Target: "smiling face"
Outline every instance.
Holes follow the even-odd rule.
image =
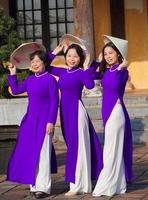
[[[106,62],[109,66],[112,66],[119,63],[118,59],[119,55],[118,55],[117,51],[115,51],[112,47],[108,46],[106,48],[105,46],[104,53],[104,58]]]
[[[70,49],[69,49],[66,55],[66,62],[69,68],[72,68],[78,66],[80,62],[80,58],[77,52],[76,53],[76,49],[72,48]]]
[[[40,73],[45,71],[45,65],[43,61],[37,56],[39,55],[35,55],[33,59],[31,61],[31,67],[33,72],[36,73]]]

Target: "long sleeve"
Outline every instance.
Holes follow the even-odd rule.
[[[129,75],[128,74],[128,70],[125,68],[124,67],[121,71],[122,75],[123,78],[122,83],[123,84],[125,85],[128,79]],[[121,79],[120,78],[120,80],[121,80]]]
[[[26,79],[20,83],[18,85],[17,76],[15,75],[9,75],[8,78],[8,82],[11,88],[12,92],[14,95],[24,93],[22,92],[26,92],[27,88],[27,79]]]
[[[49,65],[49,69],[48,69],[50,74],[52,74],[56,76],[60,77],[60,75],[67,69],[58,67],[50,66]]]
[[[100,62],[98,62],[94,60],[93,60],[91,64],[87,70],[88,70],[92,73],[94,73],[97,69],[100,64]]]
[[[55,124],[56,123],[58,108],[59,98],[58,91],[58,87],[57,82],[53,76],[52,79],[53,77],[50,89],[49,93],[50,91],[50,98],[51,100],[50,105],[50,109],[48,118],[48,122]]]
[[[96,71],[100,64],[101,63],[94,60],[91,64],[89,68],[87,70],[91,73],[94,80],[101,79],[102,77],[102,76],[101,72],[96,72]]]
[[[121,86],[125,86],[129,76],[128,74],[128,70],[125,68],[124,67],[121,71],[121,75],[122,77],[120,79],[121,83],[120,81]]]
[[[89,70],[87,70],[83,72],[82,83],[83,81],[84,86],[88,89],[92,89],[93,88],[95,84],[94,85],[94,80],[92,74]]]
[[[51,52],[49,50],[48,55],[48,65],[47,65],[49,73],[53,74],[54,75],[59,77],[62,72],[66,70],[67,69],[53,66],[50,65],[53,60],[56,56],[57,55],[55,55]]]
[[[115,82],[113,87],[118,89],[123,88],[125,88],[127,80],[128,80],[128,70],[125,68],[123,68],[119,71],[117,71],[116,78],[116,82]]]
[[[50,65],[52,61],[53,61],[56,56],[57,55],[55,55],[50,51],[49,51],[47,56],[48,58],[48,65]]]
[[[101,80],[102,78],[103,77],[101,72],[94,72],[93,76],[94,80]]]

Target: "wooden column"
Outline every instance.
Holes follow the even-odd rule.
[[[92,0],[73,0],[74,6],[74,34],[78,37],[86,41],[86,44],[89,51],[91,55],[91,61],[94,57],[94,40],[93,23],[92,5]]]
[[[74,29],[75,35],[86,41],[86,46],[88,50],[90,53],[90,63],[95,57],[95,51],[94,38],[94,34],[93,17],[92,0],[73,0],[74,4]],[[91,90],[87,90],[86,87],[83,91],[83,96],[98,96],[100,95],[100,91],[98,81],[95,82],[95,87]]]

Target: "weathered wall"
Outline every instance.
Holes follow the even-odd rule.
[[[129,42],[128,54],[129,66],[128,68],[130,76],[131,82],[132,83],[128,82],[127,87],[131,88],[133,85],[135,89],[148,89],[148,0],[125,0],[124,5],[125,3],[125,34],[126,38]],[[109,35],[111,34],[110,11],[110,5],[108,0],[92,0],[93,2],[93,10],[94,28],[95,48],[96,56],[98,55],[101,50],[103,46],[103,44],[102,35],[105,34]]]
[[[98,55],[101,50],[103,46],[103,44],[102,35],[105,34],[110,35],[111,33],[110,15],[110,8],[109,1],[107,0],[93,0],[93,14],[94,32],[95,44],[95,48],[96,56]]]
[[[131,81],[136,89],[148,89],[148,1],[146,0],[125,0],[125,21],[126,37],[129,42],[128,58],[130,63],[129,68],[128,67],[131,78]]]

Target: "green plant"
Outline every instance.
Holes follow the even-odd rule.
[[[8,71],[4,66],[4,62],[5,63],[10,60],[9,59],[12,52],[23,42],[17,35],[17,33],[15,30],[15,20],[9,16],[5,15],[4,11],[1,7],[0,9],[0,98],[10,98],[14,97],[8,92],[8,85],[7,81]],[[24,71],[18,70],[17,77],[18,77],[18,81],[21,82],[29,73],[28,71]]]
[[[14,49],[22,43],[22,40],[18,38],[17,33],[15,30],[15,20],[9,16],[8,16],[4,14],[4,11],[1,7],[0,10],[0,72],[5,72],[5,70],[3,68],[3,62],[4,62],[8,61],[11,54]]]
[[[13,96],[9,93],[8,88],[8,83],[7,78],[8,74],[4,73],[5,74],[0,74],[0,98],[17,98],[17,96]],[[18,83],[22,82],[31,72],[24,70],[26,71],[19,71],[18,69],[17,76]]]
[[[8,86],[7,83],[7,74],[1,74],[0,77],[0,98],[1,98],[9,97],[9,94],[7,89],[5,88]]]

